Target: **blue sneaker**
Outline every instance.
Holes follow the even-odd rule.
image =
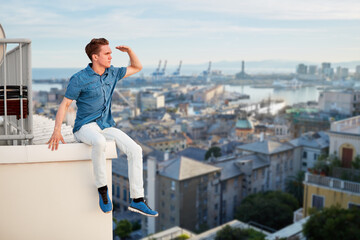
[[[112,204],[111,200],[109,196],[107,187],[105,188],[103,187],[98,190],[99,196],[99,203],[101,210],[105,213],[110,213],[112,210]],[[103,188],[105,189],[102,189]]]
[[[127,208],[131,211],[139,213],[143,215],[152,217],[156,217],[158,216],[158,212],[151,209],[147,204],[145,200],[138,202],[134,202],[132,199],[130,206]]]

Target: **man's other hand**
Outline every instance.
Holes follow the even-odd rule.
[[[121,46],[116,46],[116,50],[117,49],[123,52],[127,52],[131,51],[131,48],[127,46],[123,45],[119,45]]]
[[[65,143],[65,142],[62,135],[60,131],[54,131],[49,141],[47,142],[49,150],[51,148],[52,152],[55,148],[56,151],[58,148],[58,147],[60,140],[64,145]]]

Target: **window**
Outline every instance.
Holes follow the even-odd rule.
[[[314,207],[318,209],[319,210],[323,208],[324,206],[324,197],[322,196],[317,195],[313,195],[312,198],[312,207]]]
[[[127,191],[125,188],[123,191],[123,201],[127,201]]]
[[[120,198],[120,188],[118,185],[116,188],[116,197],[119,198]]]
[[[171,181],[171,190],[175,190],[175,181]]]
[[[215,206],[215,210],[219,209],[218,208],[218,204],[216,202]]]
[[[303,161],[302,166],[307,167],[307,163],[305,161],[304,163]]]
[[[303,153],[303,158],[307,158],[307,152],[305,150]]]
[[[253,176],[254,181],[257,180],[257,171],[255,169]]]
[[[171,198],[172,200],[175,199],[175,194],[173,193],[171,193]]]
[[[318,156],[318,155],[314,153],[314,160],[317,160]]]
[[[265,169],[262,169],[262,177],[264,180],[265,176]]]
[[[349,202],[348,204],[348,208],[351,209],[352,208],[356,208],[360,209],[360,204],[353,203]]]

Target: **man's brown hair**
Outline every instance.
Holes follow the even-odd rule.
[[[101,45],[109,45],[109,41],[104,38],[94,38],[90,41],[91,42],[87,44],[85,48],[85,51],[91,61],[92,61],[92,55],[94,54],[98,54],[100,50]]]

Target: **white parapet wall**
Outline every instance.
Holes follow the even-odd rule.
[[[48,240],[79,239],[94,240],[103,239],[108,240],[112,239],[112,214],[104,214],[99,207],[99,199],[94,180],[92,163],[90,159],[92,148],[82,143],[73,143],[71,144],[61,144],[56,152],[49,150],[46,145],[10,146],[0,146],[0,239],[13,240],[25,239],[30,240]],[[106,148],[108,185],[110,197],[112,188],[111,175],[112,177],[111,159],[117,157],[115,142],[109,141]]]

